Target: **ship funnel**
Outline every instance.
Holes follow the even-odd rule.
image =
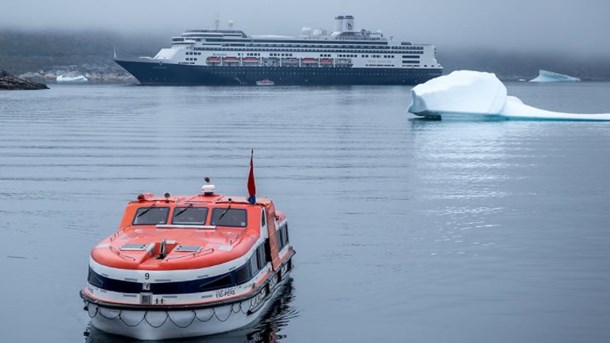
[[[353,16],[349,15],[346,15],[344,21],[344,31],[351,32],[353,32],[355,29],[355,21]]]
[[[339,32],[343,32],[344,30],[344,21],[345,17],[343,16],[337,16],[336,18],[335,16],[336,24],[336,31]]]

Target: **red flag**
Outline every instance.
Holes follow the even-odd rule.
[[[247,184],[248,192],[249,194],[248,201],[251,205],[256,203],[256,188],[254,176],[253,157],[253,148],[251,151],[251,155],[250,166]]]

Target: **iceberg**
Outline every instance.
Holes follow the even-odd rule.
[[[537,108],[524,104],[519,98],[508,95],[505,85],[492,73],[464,70],[460,70],[432,79],[427,82],[413,87],[411,91],[412,101],[407,112],[422,116],[433,117],[449,117],[456,116],[469,118],[484,117],[491,119],[520,120],[555,120],[578,121],[610,121],[610,113],[598,114],[584,114],[555,112]]]
[[[573,82],[582,81],[578,78],[566,75],[545,70],[539,70],[539,75],[535,78],[529,81],[532,82]]]
[[[60,76],[57,76],[56,81],[58,83],[84,83],[88,82],[88,80],[85,76],[81,75],[80,75],[73,77],[66,76],[62,75],[58,75]]]

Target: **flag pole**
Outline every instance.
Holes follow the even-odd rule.
[[[249,172],[247,184],[248,193],[249,197],[248,196],[248,201],[251,205],[256,203],[256,188],[254,175],[253,158],[253,149],[251,149],[251,155]]]

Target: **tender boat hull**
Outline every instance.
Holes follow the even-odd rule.
[[[217,334],[238,329],[252,324],[261,318],[268,310],[270,305],[274,302],[289,278],[289,270],[274,287],[269,295],[259,301],[256,296],[244,300],[226,304],[201,308],[184,309],[180,307],[158,310],[144,310],[116,307],[108,307],[85,300],[88,314],[91,319],[91,323],[95,328],[108,333],[130,337],[143,340],[155,340],[193,337]]]

